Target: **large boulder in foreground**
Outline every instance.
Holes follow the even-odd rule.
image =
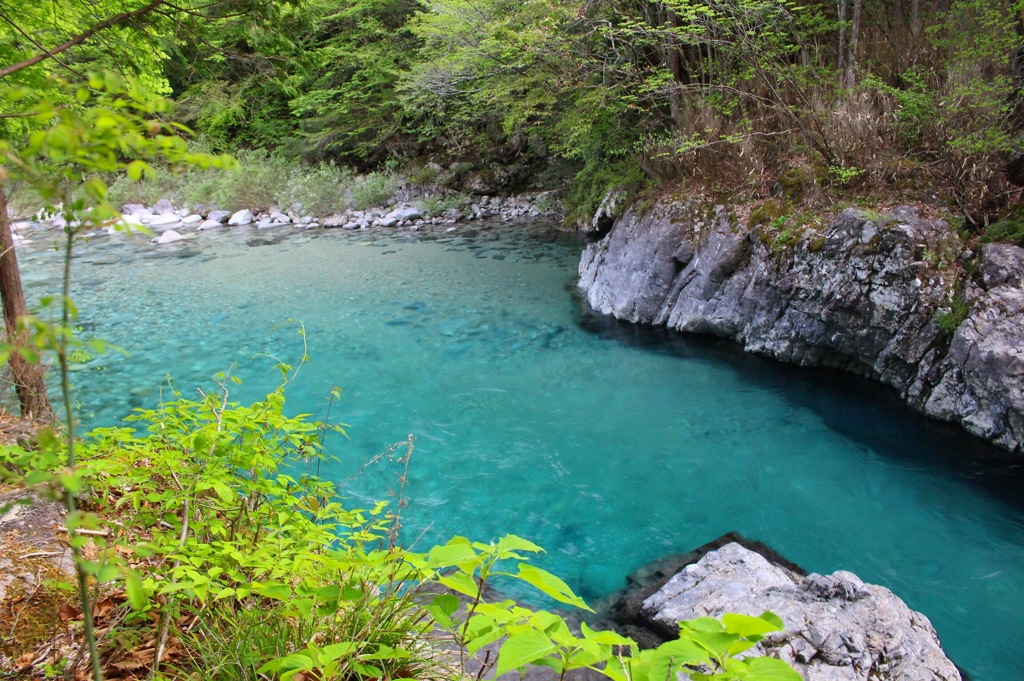
[[[970,279],[962,257],[963,247],[957,234],[944,221],[924,219],[915,208],[903,207],[883,216],[847,208],[823,229],[782,230],[766,225],[749,227],[723,207],[667,199],[642,208],[630,207],[606,237],[587,246],[581,258],[579,285],[593,308],[621,319],[734,339],[747,350],[797,364],[833,367],[872,378],[895,388],[907,403],[932,417],[960,423],[965,429],[1010,450],[1020,451],[1024,438],[1024,250],[1012,245],[987,245],[981,253],[978,282]]]
[[[754,654],[777,656],[794,666],[809,681],[960,681],[961,674],[943,652],[936,634],[926,616],[911,610],[887,588],[863,583],[856,575],[840,570],[829,576],[814,574],[802,575],[772,562],[737,543],[729,543],[679,571],[642,604],[641,613],[651,627],[669,633],[679,621],[734,612],[757,616],[766,610],[779,614],[786,626],[785,631],[767,636],[755,649]]]

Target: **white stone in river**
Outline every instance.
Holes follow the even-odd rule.
[[[253,214],[248,209],[243,209],[233,214],[228,221],[228,224],[234,226],[238,226],[251,224],[254,220]]]
[[[211,220],[209,219],[204,221],[199,225],[197,229],[201,231],[209,229],[218,228],[223,226],[222,222],[215,220]]]
[[[181,221],[179,217],[172,213],[153,216],[147,220],[144,216],[141,220],[146,223],[153,228],[165,227],[179,224]]]
[[[152,239],[152,242],[156,244],[170,244],[184,239],[184,236],[173,230],[168,230],[156,238]]]
[[[155,213],[159,215],[174,213],[174,207],[170,200],[166,199],[160,199],[153,205],[152,210]]]
[[[387,217],[394,218],[399,221],[416,219],[422,217],[422,211],[416,207],[410,206],[403,206],[388,213]]]
[[[182,218],[181,222],[186,225],[201,223],[203,219],[200,215],[196,214],[192,214]]]

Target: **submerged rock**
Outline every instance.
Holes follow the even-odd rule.
[[[183,240],[185,237],[179,233],[173,230],[168,230],[150,241],[156,244],[161,245],[173,243]]]
[[[142,222],[148,225],[150,229],[157,230],[170,229],[181,224],[180,218],[176,215],[172,213],[153,215],[152,217],[141,217]]]
[[[670,639],[678,632],[678,621],[733,612],[756,616],[768,610],[782,617],[786,631],[768,635],[754,650],[754,654],[778,657],[795,667],[807,681],[960,681],[961,674],[943,652],[936,633],[925,615],[913,611],[887,588],[864,583],[851,572],[839,571],[827,576],[815,574],[806,575],[770,561],[760,554],[735,543],[728,543],[681,569],[643,601],[633,626],[645,626]]]
[[[734,339],[747,350],[797,364],[833,367],[870,377],[896,388],[907,403],[933,417],[954,422],[1010,450],[1019,450],[1024,440],[1024,356],[1016,349],[1024,347],[1024,250],[1008,245],[987,246],[983,253],[983,272],[989,283],[964,291],[970,311],[952,333],[963,271],[956,262],[962,249],[957,234],[943,221],[922,219],[914,208],[900,208],[885,217],[847,209],[824,229],[786,233],[766,227],[747,228],[724,208],[662,201],[647,210],[628,209],[606,237],[586,247],[581,259],[579,285],[593,308],[621,319]]]

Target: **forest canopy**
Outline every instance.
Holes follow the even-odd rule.
[[[52,3],[0,3],[0,64],[7,66],[42,56],[38,65],[3,74],[2,86],[46,87],[46,76],[113,68],[136,78],[155,94],[173,97],[177,115],[213,152],[263,148],[293,158],[350,165],[360,170],[459,163],[482,169],[518,164],[516,180],[565,187],[566,208],[582,217],[594,208],[608,189],[693,179],[762,196],[801,187],[890,188],[914,197],[938,187],[969,220],[985,220],[1015,199],[1013,166],[1021,120],[1023,2],[980,0],[674,0],[648,3],[631,0],[294,0],[101,0],[57,0]],[[15,119],[4,118],[8,138],[22,130]]]

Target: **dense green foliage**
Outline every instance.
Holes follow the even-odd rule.
[[[794,165],[807,167],[816,179],[802,200],[835,190],[885,189],[913,201],[937,191],[975,220],[1005,206],[1010,196],[1002,161],[1013,149],[1022,122],[1020,1],[923,0],[919,2],[752,0],[569,0],[565,2],[486,0],[294,0],[224,0],[176,10],[164,4],[60,55],[69,69],[107,65],[137,73],[153,92],[172,92],[180,115],[216,152],[246,146],[368,170],[385,165],[423,167],[425,158],[478,170],[492,190],[510,189],[530,181],[551,186],[567,178],[567,207],[581,218],[592,210],[608,188],[690,178],[763,196],[778,190],[778,178]],[[61,21],[53,21],[49,4],[8,12],[0,29],[0,56],[14,61],[34,51],[24,34],[46,47],[75,32],[72,26],[142,8],[143,0],[106,0],[99,4],[60,0]],[[61,70],[52,60],[17,74],[19,81],[41,83],[45,70]],[[439,180],[458,184],[467,174],[453,171]],[[510,164],[524,172],[501,173]]]
[[[481,169],[512,162],[527,164],[538,177],[573,179],[567,197],[582,216],[593,208],[608,187],[693,177],[769,194],[777,177],[795,164],[811,168],[817,191],[884,186],[919,200],[929,186],[949,191],[972,214],[1006,204],[1008,190],[1001,164],[1019,129],[1020,3],[968,1],[903,3],[850,0],[846,16],[839,16],[835,2],[796,3],[791,0],[675,0],[659,3],[617,0],[561,3],[445,0],[420,4],[405,0],[314,0],[287,16],[280,31],[293,37],[294,51],[275,52],[280,45],[250,46],[269,60],[281,57],[255,90],[242,78],[201,78],[186,92],[211,89],[205,105],[218,115],[193,115],[192,94],[186,94],[191,124],[226,145],[250,141],[320,160],[334,159],[367,167],[427,155],[448,163],[466,161]],[[235,116],[236,107],[246,107],[250,114]],[[290,119],[279,116],[285,100]]]

